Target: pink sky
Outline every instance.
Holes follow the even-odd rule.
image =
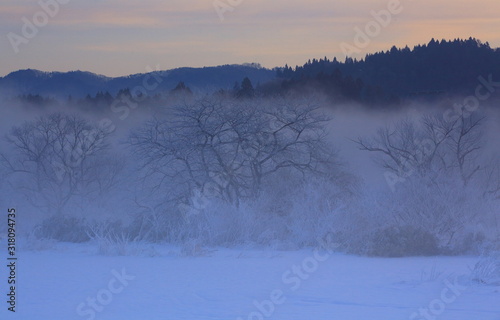
[[[354,57],[362,57],[367,53],[389,49],[392,45],[401,46],[427,43],[431,38],[446,39],[475,37],[488,42],[494,47],[500,47],[500,2],[496,0],[467,1],[463,0],[349,0],[302,0],[168,0],[41,0],[42,3],[58,3],[58,8],[50,5],[52,16],[45,14],[38,0],[2,0],[0,7],[0,77],[17,69],[32,68],[48,71],[84,70],[114,76],[145,72],[148,66],[159,66],[164,69],[186,66],[196,67],[249,62],[257,62],[266,67],[303,64],[309,59],[325,57],[344,59],[345,55],[341,48],[342,43],[357,47],[359,53]],[[374,31],[362,47],[355,44],[356,28],[362,29],[376,22],[371,13],[386,10],[391,5],[398,9],[389,15],[390,22]],[[25,21],[33,22],[35,17],[39,19],[36,35],[25,36],[22,31]],[[218,14],[213,4],[224,5],[227,10]]]

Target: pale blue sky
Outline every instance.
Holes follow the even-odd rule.
[[[40,0],[45,3],[60,1],[58,11],[47,21],[43,21],[45,13],[37,0],[2,0],[0,7],[0,77],[17,69],[31,68],[52,71],[84,70],[111,76],[145,72],[148,66],[164,69],[186,66],[196,67],[249,62],[257,62],[267,67],[302,64],[311,58],[336,57],[344,59],[341,43],[354,45],[355,27],[362,29],[375,20],[371,13],[387,9],[392,0],[301,0],[212,0]],[[428,42],[432,38],[476,37],[500,48],[500,2],[496,0],[467,1],[463,0],[399,0],[398,12],[391,15],[389,24],[370,36],[368,44],[358,48],[360,53],[354,56],[360,57],[367,53],[388,49],[393,45],[402,46]],[[34,22],[34,16],[40,20],[37,34],[30,39],[21,31],[26,21]],[[213,3],[233,4],[232,10],[224,12],[222,21]],[[15,42],[17,54],[10,42]]]

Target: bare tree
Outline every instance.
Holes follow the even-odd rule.
[[[490,195],[495,199],[500,200],[500,161],[498,155],[495,155],[487,164],[483,173],[482,171],[486,187],[485,190],[484,195]]]
[[[462,115],[454,124],[453,129],[447,142],[451,151],[453,152],[453,160],[452,165],[457,168],[464,185],[468,185],[481,168],[479,164],[479,152],[482,146],[482,132],[480,128],[484,118],[473,114],[466,117],[463,113]]]
[[[402,178],[407,178],[413,175],[423,176],[433,176],[444,173],[457,174],[466,186],[477,174],[480,169],[478,162],[479,151],[481,147],[481,125],[484,118],[477,115],[462,114],[459,118],[451,122],[443,120],[440,116],[428,115],[424,116],[418,121],[405,120],[398,123],[392,128],[386,127],[379,130],[376,137],[368,140],[360,138],[355,141],[362,150],[378,153],[381,157],[376,159],[382,167]]]
[[[482,134],[484,118],[477,112],[470,114],[463,114],[453,121],[446,121],[437,115],[427,115],[415,120],[404,120],[391,127],[382,128],[373,139],[359,139],[355,141],[361,150],[368,151],[378,155],[377,160],[382,167],[399,178],[390,182],[405,182],[398,188],[393,188],[386,201],[378,212],[377,221],[381,221],[386,225],[399,227],[411,226],[417,229],[429,231],[444,248],[460,251],[473,242],[479,231],[492,240],[498,233],[496,228],[497,212],[491,209],[496,206],[491,200],[499,195],[500,176],[497,158],[488,163],[484,158]],[[477,226],[484,226],[483,231]]]
[[[293,104],[283,101],[272,106],[262,104],[258,102],[213,101],[204,100],[191,105],[184,105],[176,108],[173,117],[166,119],[153,119],[131,136],[130,143],[141,161],[145,179],[152,179],[156,189],[166,185],[175,186],[167,200],[186,201],[186,195],[191,196],[197,190],[237,205],[241,199],[254,197],[259,194],[263,181],[279,171],[287,169],[302,173],[334,172],[333,168],[336,164],[336,154],[326,144],[325,125],[330,119],[322,114],[318,106]]]
[[[111,132],[105,127],[95,125],[86,120],[73,116],[56,113],[27,122],[20,126],[14,126],[6,138],[11,150],[0,154],[0,159],[11,177],[10,181],[18,190],[22,191],[33,204],[50,212],[61,214],[70,200],[76,197],[91,197],[103,194],[115,185],[122,166],[120,161],[111,157],[110,152],[110,146],[108,142]]]

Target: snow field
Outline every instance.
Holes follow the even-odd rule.
[[[428,319],[458,320],[465,319],[500,320],[500,286],[484,285],[471,281],[471,269],[480,258],[469,257],[368,258],[310,250],[295,251],[257,250],[248,248],[211,250],[200,256],[184,256],[178,248],[167,246],[155,246],[156,256],[97,256],[94,248],[88,244],[57,244],[54,248],[44,251],[23,251],[19,256],[18,311],[14,314],[7,311],[7,303],[0,311],[0,318],[29,320],[38,319],[64,320],[79,319],[112,319],[233,320],[276,319],[280,320],[365,319],[403,320]],[[2,279],[6,278],[6,269],[2,267]]]

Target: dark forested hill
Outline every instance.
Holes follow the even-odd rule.
[[[314,59],[301,66],[293,68],[286,66],[277,71],[277,76],[293,83],[302,82],[306,79],[313,82],[326,85],[334,79],[344,79],[342,86],[349,87],[347,91],[354,91],[358,96],[358,100],[372,99],[364,97],[371,92],[376,92],[403,98],[418,96],[454,95],[458,94],[465,95],[473,93],[479,83],[478,78],[482,76],[486,79],[491,75],[492,80],[500,80],[500,49],[491,48],[489,44],[470,37],[468,40],[437,41],[433,39],[427,44],[415,46],[412,50],[408,47],[402,48],[393,47],[388,51],[369,54],[362,60],[348,58],[343,62],[326,58],[318,60]]]

